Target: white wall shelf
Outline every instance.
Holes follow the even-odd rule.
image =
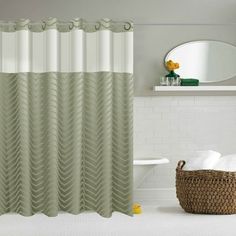
[[[156,92],[208,92],[212,91],[213,92],[236,92],[236,86],[154,86],[153,89]]]

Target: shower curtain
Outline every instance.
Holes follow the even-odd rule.
[[[108,218],[114,210],[131,215],[132,195],[132,104],[133,82],[133,28],[131,22],[117,22],[107,19],[103,19],[94,23],[89,23],[82,19],[76,19],[66,22],[61,22],[54,18],[50,18],[41,22],[32,22],[28,20],[21,20],[14,22],[0,22],[0,198],[0,214],[15,212],[27,216],[40,212],[50,216],[56,216],[60,210],[75,214],[85,211],[94,211]]]

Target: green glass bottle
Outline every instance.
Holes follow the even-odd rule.
[[[181,76],[177,74],[174,72],[174,70],[171,71],[169,71],[171,72],[164,77],[167,77],[172,78],[170,77],[176,78]]]

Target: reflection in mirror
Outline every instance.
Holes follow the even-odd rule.
[[[180,68],[175,72],[183,78],[193,78],[198,79],[202,83],[207,82],[216,82],[226,80],[232,78],[236,75],[236,47],[230,44],[218,41],[212,41],[195,41],[183,44],[173,49],[169,52],[165,58],[165,62],[171,60],[179,62]]]

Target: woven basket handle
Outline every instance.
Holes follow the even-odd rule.
[[[184,160],[180,160],[177,165],[177,169],[182,169],[185,164],[185,161]]]

